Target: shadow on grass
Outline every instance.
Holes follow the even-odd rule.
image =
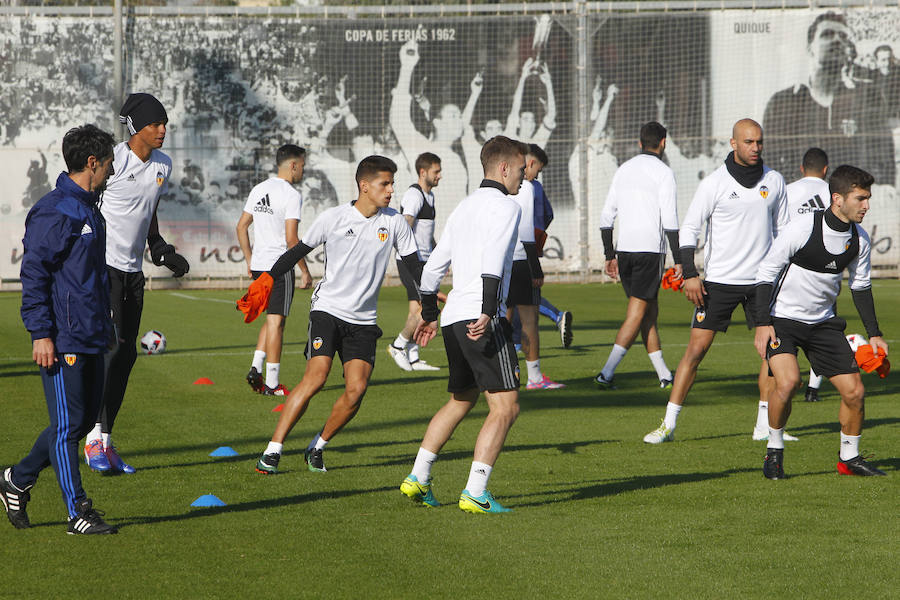
[[[29,376],[40,376],[40,371],[36,369],[35,370],[19,371],[8,371],[0,372],[0,378],[18,377]]]

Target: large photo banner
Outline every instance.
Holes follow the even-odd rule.
[[[399,166],[392,205],[397,209],[404,190],[416,180],[413,165],[420,152],[433,152],[442,158],[443,177],[436,190],[437,236],[453,207],[482,180],[479,153],[483,140],[501,133],[543,146],[551,159],[541,177],[555,212],[543,264],[547,272],[600,271],[604,261],[597,222],[610,180],[617,166],[638,152],[637,135],[641,123],[657,119],[670,129],[665,158],[677,174],[679,215],[683,217],[700,180],[723,163],[733,121],[749,115],[765,127],[764,160],[791,180],[798,178],[800,157],[809,145],[828,150],[833,165],[848,161],[871,171],[878,180],[865,226],[873,236],[873,263],[897,270],[900,220],[897,197],[898,98],[900,14],[872,8],[843,14],[804,10],[589,15],[584,33],[572,15],[479,16],[462,18],[317,19],[247,16],[137,16],[127,20],[125,34],[125,91],[153,93],[166,105],[170,121],[163,150],[173,158],[173,172],[158,209],[162,234],[190,260],[192,277],[235,278],[247,273],[234,230],[251,187],[273,174],[275,149],[288,142],[308,148],[305,177],[298,186],[303,196],[301,233],[322,210],[355,198],[355,164],[373,152],[391,157]],[[0,152],[6,183],[0,203],[0,279],[17,280],[25,215],[64,169],[59,144],[67,128],[89,121],[108,129],[117,127],[113,82],[112,19],[74,17],[4,16],[0,18]],[[322,252],[308,258],[313,274],[322,274]],[[148,276],[168,276],[168,271],[144,262]],[[579,57],[578,35],[587,35],[587,56]],[[586,65],[586,84],[579,88],[579,63]]]

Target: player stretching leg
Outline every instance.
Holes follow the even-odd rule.
[[[510,511],[494,499],[487,487],[492,470],[507,435],[518,414],[518,368],[508,322],[500,316],[506,311],[501,299],[506,297],[522,211],[508,194],[518,192],[524,173],[527,145],[502,136],[495,136],[482,147],[481,158],[485,176],[480,188],[465,198],[450,215],[441,239],[422,271],[422,320],[416,328],[416,340],[423,346],[436,335],[438,312],[436,294],[441,278],[452,265],[453,286],[441,316],[442,331],[449,368],[448,390],[451,399],[432,417],[411,471],[400,486],[401,493],[428,506],[437,506],[431,483],[431,468],[443,446],[483,392],[490,410],[477,439],[468,481],[459,498],[458,506],[464,511],[476,513],[501,513]]]
[[[791,397],[801,381],[796,352],[802,348],[815,371],[828,378],[842,396],[839,417],[841,427],[838,472],[845,475],[886,475],[870,464],[858,452],[864,416],[864,389],[854,355],[844,335],[845,321],[836,315],[835,308],[843,271],[847,269],[854,302],[875,350],[888,351],[876,318],[870,280],[870,262],[871,244],[868,234],[859,226],[868,210],[873,176],[858,168],[842,164],[830,178],[831,204],[828,210],[794,219],[779,236],[760,265],[757,278],[758,315],[755,344],[761,356],[767,358],[776,382],[775,392],[770,396],[768,446],[762,473],[769,479],[783,479],[784,427],[791,412]]]

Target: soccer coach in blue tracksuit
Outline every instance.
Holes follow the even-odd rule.
[[[30,526],[25,507],[30,498],[29,491],[44,468],[53,465],[69,517],[67,529],[68,534],[116,533],[116,528],[105,523],[83,491],[79,470],[78,449],[80,440],[93,426],[102,395],[104,376],[104,357],[112,332],[109,304],[109,286],[105,261],[106,232],[98,201],[112,170],[114,140],[111,135],[91,125],[71,129],[63,138],[62,150],[68,171],[59,175],[55,189],[39,200],[28,213],[25,224],[24,253],[21,267],[22,299],[21,316],[33,342],[33,358],[39,366],[51,424],[38,437],[30,453],[16,465],[3,471],[0,481],[0,495],[11,523],[22,530]]]

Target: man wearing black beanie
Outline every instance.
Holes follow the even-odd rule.
[[[127,126],[131,138],[115,146],[113,162],[115,173],[109,180],[101,201],[101,211],[107,223],[106,263],[110,281],[111,311],[117,334],[117,344],[106,356],[106,377],[102,402],[95,427],[86,437],[85,460],[92,470],[132,473],[136,470],[120,458],[110,436],[115,419],[121,407],[130,373],[136,359],[136,344],[143,305],[144,278],[142,264],[145,249],[148,245],[154,265],[168,267],[176,278],[182,276],[190,270],[186,259],[175,252],[175,247],[165,241],[159,233],[156,213],[160,196],[167,192],[172,166],[171,158],[159,150],[164,142],[168,117],[164,107],[154,96],[144,93],[135,93],[128,96],[120,112],[119,121]]]

